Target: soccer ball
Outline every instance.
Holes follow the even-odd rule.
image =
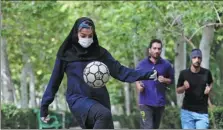
[[[104,86],[105,86],[105,85],[108,81],[110,77],[110,73],[108,68],[104,63],[97,61],[92,61],[94,62],[90,62],[85,68],[83,72],[83,77],[85,82],[91,87],[96,88],[100,88]]]

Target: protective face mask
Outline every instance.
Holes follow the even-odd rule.
[[[79,41],[78,41],[80,45],[84,48],[88,48],[93,42],[93,38],[79,38]]]

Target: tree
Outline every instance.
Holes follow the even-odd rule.
[[[7,44],[5,39],[1,38],[1,82],[2,88],[1,95],[3,103],[14,103],[15,99],[15,90],[13,86],[12,80],[11,79],[11,75],[9,67],[9,62],[7,58],[6,47]]]
[[[175,86],[177,87],[178,78],[179,78],[180,71],[186,68],[186,45],[184,37],[184,28],[182,27],[182,23],[180,19],[177,24],[181,26],[180,28],[181,28],[180,32],[178,32],[182,34],[182,35],[178,37],[176,42],[175,45],[175,58],[174,62],[175,76]],[[182,105],[183,97],[184,99],[184,94],[176,94],[177,102],[178,107],[181,107]]]
[[[17,100],[20,100],[24,102],[23,104],[27,104],[30,102],[30,106],[34,106],[36,97],[35,91],[42,91],[41,85],[48,82],[52,69],[51,69],[54,63],[55,55],[54,56],[51,54],[56,54],[57,49],[58,49],[60,44],[65,37],[67,33],[62,33],[70,29],[65,21],[68,19],[67,10],[61,10],[61,4],[54,1],[50,2],[43,2],[39,1],[35,2],[30,2],[18,1],[14,2],[8,1],[4,1],[3,4],[4,5],[2,10],[5,14],[5,18],[3,21],[3,26],[4,30],[2,34],[7,38],[8,44],[7,48],[7,52],[12,52],[14,53],[9,53],[8,58],[10,62],[9,67],[12,72],[12,79],[18,92],[16,96]],[[23,77],[20,82],[21,73]],[[62,88],[64,92],[66,88]],[[28,105],[20,105],[24,107]],[[31,101],[26,101],[29,99]],[[24,94],[20,93],[24,92]]]
[[[209,27],[205,27],[203,30],[202,37],[200,44],[200,45],[199,49],[200,48],[202,52],[202,57],[203,57],[201,65],[203,67],[209,69],[210,54],[211,46],[212,42],[213,44],[214,32],[214,27],[212,26],[207,26]]]
[[[36,1],[32,2],[18,1],[14,2],[4,1],[2,10],[4,14],[2,34],[7,41],[7,50],[9,63],[9,69],[11,72],[11,78],[14,85],[17,100],[21,100],[21,94],[20,77],[23,68],[29,64],[27,71],[29,71],[26,76],[27,93],[28,97],[32,95],[33,91],[30,87],[34,84],[30,84],[31,78],[33,83],[35,83],[35,87],[36,98],[41,98],[45,86],[48,82],[51,75],[52,69],[57,51],[59,47],[68,34],[76,19],[83,16],[91,17],[95,23],[98,37],[101,46],[105,47],[120,63],[131,68],[135,68],[137,62],[146,56],[146,49],[150,40],[154,38],[161,38],[165,46],[165,58],[175,65],[176,77],[182,69],[189,65],[188,53],[192,48],[199,47],[200,40],[202,36],[202,30],[205,26],[204,21],[212,21],[215,29],[215,33],[210,51],[210,68],[212,71],[217,85],[220,86],[220,73],[222,75],[220,59],[221,34],[222,18],[215,12],[221,12],[223,7],[222,2],[196,1],[184,1],[180,2],[172,1],[159,2],[155,1],[128,1],[130,2],[118,1],[54,1],[46,2]],[[130,93],[135,90],[134,84],[129,84],[128,90],[123,83],[111,78],[107,86],[111,99],[111,104],[121,106],[125,109],[124,103],[131,104],[126,106],[132,106],[126,110],[132,112],[136,109],[132,108],[136,102]],[[63,104],[64,102],[63,97],[66,90],[66,76],[58,92],[58,103]],[[167,95],[169,100],[176,102],[176,98],[175,90],[171,88]],[[22,59],[26,54],[28,61]],[[213,22],[216,19],[220,22]],[[126,93],[126,97],[123,97],[124,93]],[[216,94],[218,98],[221,94]]]
[[[6,50],[7,44],[6,39],[2,37],[2,34],[0,38],[1,44],[1,86],[3,86],[2,88],[1,95],[3,103],[14,103],[15,99],[15,90],[12,82],[10,68],[9,70],[9,65],[8,56]],[[2,10],[1,10],[0,15],[0,26],[1,32],[3,28],[2,27],[2,19],[3,17]],[[0,9],[1,7],[1,5],[0,4]],[[1,4],[1,2],[0,3]]]

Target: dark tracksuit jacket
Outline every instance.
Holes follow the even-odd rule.
[[[50,103],[54,100],[54,97],[59,87],[65,72],[67,76],[67,83],[66,100],[69,106],[69,108],[79,123],[82,128],[86,128],[85,123],[90,107],[96,103],[99,103],[106,107],[110,110],[110,101],[108,92],[106,86],[101,88],[92,88],[87,85],[84,81],[83,76],[83,71],[86,65],[93,61],[83,61],[65,62],[57,58],[56,60],[52,74],[50,80],[46,89],[43,95],[41,105],[41,117],[45,117],[48,112],[48,107]],[[106,52],[102,57],[97,60],[102,62],[108,66],[111,76],[114,78],[124,82],[134,82],[138,80],[144,80],[148,79],[148,73],[151,73],[152,70],[146,71],[127,68],[123,66],[117,61],[113,58],[109,52]]]

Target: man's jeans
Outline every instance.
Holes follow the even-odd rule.
[[[195,112],[190,111],[183,109],[181,109],[181,119],[182,129],[208,129],[209,125],[209,121],[208,114],[202,114]]]

